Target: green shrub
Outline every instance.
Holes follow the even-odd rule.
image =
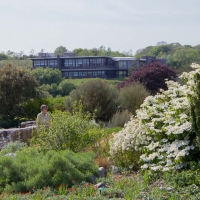
[[[47,67],[48,68],[39,67],[41,68],[37,68],[33,70],[32,69],[32,74],[40,84],[40,85],[44,84],[48,84],[50,85],[54,83],[58,84],[63,80],[62,78],[62,74],[60,70],[58,69],[54,69]]]
[[[37,114],[40,112],[40,108],[42,104],[44,104],[48,105],[48,109],[51,113],[53,111],[53,107],[49,100],[44,98],[40,98],[36,99],[30,99],[25,102],[22,105],[21,103],[21,107],[23,111],[23,116],[28,118],[29,119],[35,120],[37,116]]]
[[[20,104],[26,101],[30,98],[35,98],[37,97],[37,93],[36,89],[38,85],[37,81],[35,79],[28,70],[23,69],[25,68],[19,67],[12,67],[11,65],[7,65],[2,68],[0,68],[0,114],[2,118],[9,120],[14,120],[16,117],[20,117],[22,113],[21,109],[19,107]]]
[[[57,97],[55,96],[60,95],[60,92],[59,85],[55,83],[54,83],[50,85],[49,85],[48,89],[49,95],[50,93],[53,97]]]
[[[65,112],[58,111],[52,114],[53,119],[47,131],[44,127],[40,127],[36,132],[33,132],[33,136],[31,140],[31,144],[39,146],[43,151],[52,150],[50,149],[58,150],[69,149],[75,152],[81,151],[90,146],[94,144],[99,138],[99,137],[103,137],[103,132],[97,127],[90,123],[90,114],[84,114],[78,111],[74,111],[73,114]]]
[[[139,168],[139,161],[141,153],[137,151],[133,150],[127,151],[129,150],[124,150],[126,151],[118,151],[111,159],[114,165],[118,167],[120,169],[125,170],[123,169],[130,170],[138,170]]]
[[[22,142],[18,141],[13,141],[15,142],[9,142],[8,144],[4,146],[0,152],[0,156],[2,156],[10,153],[14,153],[18,150],[24,147],[26,144]]]
[[[95,113],[95,119],[98,120],[105,121],[109,120],[116,111],[118,106],[118,93],[117,89],[109,85],[109,83],[105,81],[103,81],[99,79],[95,79],[87,82],[80,85],[74,90],[70,93],[70,97],[66,101],[66,108],[70,110],[71,110],[73,102],[82,100],[83,110],[85,112]]]
[[[76,86],[72,83],[67,80],[63,80],[59,85],[59,89],[60,93],[61,96],[65,96],[69,95],[70,92],[76,88]]]
[[[46,99],[50,102],[50,105],[52,105],[53,109],[56,110],[64,111],[65,109],[64,105],[65,97],[57,96],[58,97],[50,98]]]
[[[128,122],[130,120],[131,114],[128,110],[124,110],[122,111],[118,111],[114,114],[109,122],[109,127],[124,127],[124,124]]]
[[[145,86],[142,85],[138,83],[134,83],[134,84],[128,86],[120,89],[120,96],[119,94],[120,105],[122,109],[127,109],[134,115],[136,114],[136,110],[141,107],[140,106],[143,102],[146,97],[150,95],[150,93],[146,90]]]
[[[67,80],[64,79],[60,84],[54,83],[53,83],[50,85],[43,85],[43,88],[46,88],[47,92],[54,97],[59,96],[65,96],[69,95],[69,94],[72,90],[76,88],[76,86],[72,83]]]
[[[70,150],[60,151],[48,151],[45,155],[43,152],[39,152],[36,148],[27,148],[23,148],[19,151],[16,152],[15,158],[8,156],[0,156],[0,191],[5,191],[10,193],[14,191],[19,192],[32,191],[37,189],[41,189],[45,187],[54,187],[58,186],[62,184],[68,185],[69,187],[73,185],[73,180],[76,180],[76,182],[86,181],[90,181],[93,174],[97,175],[98,170],[93,161],[94,156],[92,152],[82,153],[74,153]]]
[[[194,184],[199,187],[200,185],[200,174],[199,170],[192,171],[188,170],[187,171],[175,172],[165,172],[164,177],[164,179],[174,187],[178,188],[179,187],[183,187],[190,186]]]

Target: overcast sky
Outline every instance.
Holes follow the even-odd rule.
[[[112,50],[127,51],[132,49],[133,53],[137,50],[155,44],[160,41],[165,41],[168,43],[174,43],[178,42],[183,45],[188,44],[194,46],[200,43],[200,0],[0,0],[0,51],[5,51],[9,50],[17,52],[23,51],[28,54],[32,48],[37,53],[43,48],[47,52],[53,52],[60,45],[64,46],[69,50],[76,48],[97,48],[104,44],[106,48],[110,46]]]

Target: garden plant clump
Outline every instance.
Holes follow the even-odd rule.
[[[136,152],[140,152],[141,154],[139,161],[142,169],[148,169],[156,171],[167,171],[187,167],[190,161],[195,161],[199,152],[198,133],[193,130],[192,122],[194,117],[191,114],[191,108],[197,106],[194,104],[198,101],[197,92],[198,74],[200,73],[200,66],[195,64],[191,65],[196,70],[188,73],[183,73],[180,78],[186,83],[183,85],[173,81],[166,81],[169,90],[162,91],[156,95],[147,97],[134,118],[125,125],[124,129],[115,135],[111,141],[111,145],[110,153],[113,158],[118,155],[119,152],[124,153],[125,157],[127,152],[132,152],[134,157]]]
[[[29,147],[25,147],[20,149],[14,153],[10,154],[5,154],[4,156],[0,156],[0,167],[1,171],[0,178],[0,191],[12,193],[13,192],[33,192],[34,190],[41,189],[44,187],[55,187],[61,184],[65,184],[69,187],[73,186],[73,180],[77,180],[78,182],[87,181],[91,181],[93,175],[97,176],[98,168],[95,166],[93,161],[94,155],[92,152],[82,153],[75,153],[69,150],[57,151],[51,150],[46,153],[40,152],[37,148]]]

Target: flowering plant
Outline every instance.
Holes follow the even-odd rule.
[[[197,136],[192,125],[191,104],[194,108],[195,103],[198,98],[196,91],[197,87],[197,74],[200,74],[200,65],[194,64],[192,66],[195,70],[188,73],[184,73],[179,77],[186,83],[183,85],[173,81],[166,81],[168,88],[166,91],[162,90],[156,95],[147,97],[142,104],[140,109],[136,111],[136,116],[131,119],[119,133],[115,134],[110,143],[110,153],[113,158],[119,151],[132,150],[140,151],[141,153],[140,160],[141,168],[146,169],[167,171],[171,169],[180,169],[186,166],[190,160],[194,160],[195,154],[199,150],[196,138]]]

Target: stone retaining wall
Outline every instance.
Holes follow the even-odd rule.
[[[36,128],[35,122],[33,121],[29,121],[27,122],[23,122],[22,127],[24,128],[16,128],[4,129],[0,129],[0,149],[7,143],[10,141],[22,140],[20,141],[25,142],[26,142],[31,138],[32,134],[32,130]]]

